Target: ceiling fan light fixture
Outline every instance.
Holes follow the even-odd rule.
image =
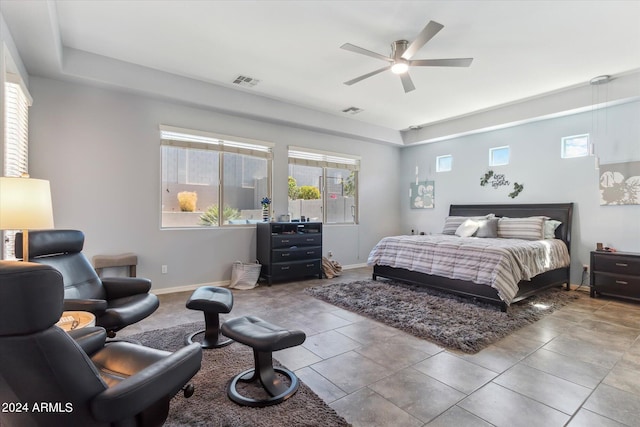
[[[392,65],[391,69],[392,73],[397,74],[403,74],[407,72],[409,68],[409,66],[407,62],[403,61],[397,61]]]

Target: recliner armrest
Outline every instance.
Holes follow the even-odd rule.
[[[131,417],[147,408],[155,402],[167,396],[172,397],[197,373],[201,366],[202,350],[200,344],[194,343],[176,351],[165,358],[158,361],[99,394],[91,402],[92,415],[99,421],[110,422],[120,420]]]
[[[76,329],[68,332],[68,333],[84,351],[89,356],[93,355],[96,352],[104,347],[107,337],[106,330],[101,327],[85,327],[87,328]]]
[[[107,294],[108,300],[147,293],[151,290],[151,280],[144,278],[120,277],[109,277],[107,278],[102,278],[101,280]]]
[[[85,311],[90,312],[96,315],[103,313],[107,309],[108,305],[106,300],[96,299],[65,299],[63,305],[65,311]]]

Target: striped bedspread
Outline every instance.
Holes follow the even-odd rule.
[[[534,241],[517,239],[462,237],[447,235],[420,235],[418,236],[395,236],[383,238],[371,251],[367,261],[368,265],[384,265],[434,275],[488,285],[496,289],[504,302],[510,304],[518,291],[518,281],[528,280],[541,273],[558,268],[570,266],[570,258],[565,243],[558,239],[551,239]]]

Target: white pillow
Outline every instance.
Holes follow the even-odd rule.
[[[548,219],[547,219],[544,224],[544,238],[547,239],[551,239],[555,238],[555,230],[563,223],[560,221]]]
[[[455,234],[456,236],[465,237],[470,237],[478,230],[479,226],[479,222],[469,219],[467,219],[456,229]]]
[[[493,218],[495,214],[486,214],[488,215],[471,217],[463,216],[449,216],[445,218],[445,224],[443,229],[442,234],[454,235],[457,229],[465,220],[469,219],[476,220]]]

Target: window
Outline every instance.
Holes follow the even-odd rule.
[[[289,213],[294,220],[303,216],[314,221],[321,221],[328,224],[358,224],[358,173],[360,161],[358,157],[312,150],[304,148],[289,147]]]
[[[509,146],[503,146],[501,147],[495,147],[490,149],[489,156],[489,165],[492,166],[509,165],[509,158],[510,150]]]
[[[451,171],[452,169],[452,156],[450,155],[445,155],[441,156],[436,157],[436,171],[438,172],[442,172]]]
[[[10,177],[19,177],[23,174],[28,173],[28,110],[32,103],[32,100],[20,77],[14,74],[7,73],[6,78],[4,95],[5,109],[5,126],[3,175]],[[14,248],[14,238],[16,230],[2,232],[4,244],[2,258],[7,259],[15,259]]]
[[[221,226],[255,223],[262,220],[261,200],[265,197],[271,198],[271,186],[272,152],[270,143],[252,141],[165,126],[161,126],[161,158],[162,166],[161,227],[166,228],[186,227]]]
[[[578,135],[563,137],[561,141],[561,158],[571,158],[588,156],[590,153],[589,134],[585,134],[581,135]]]

